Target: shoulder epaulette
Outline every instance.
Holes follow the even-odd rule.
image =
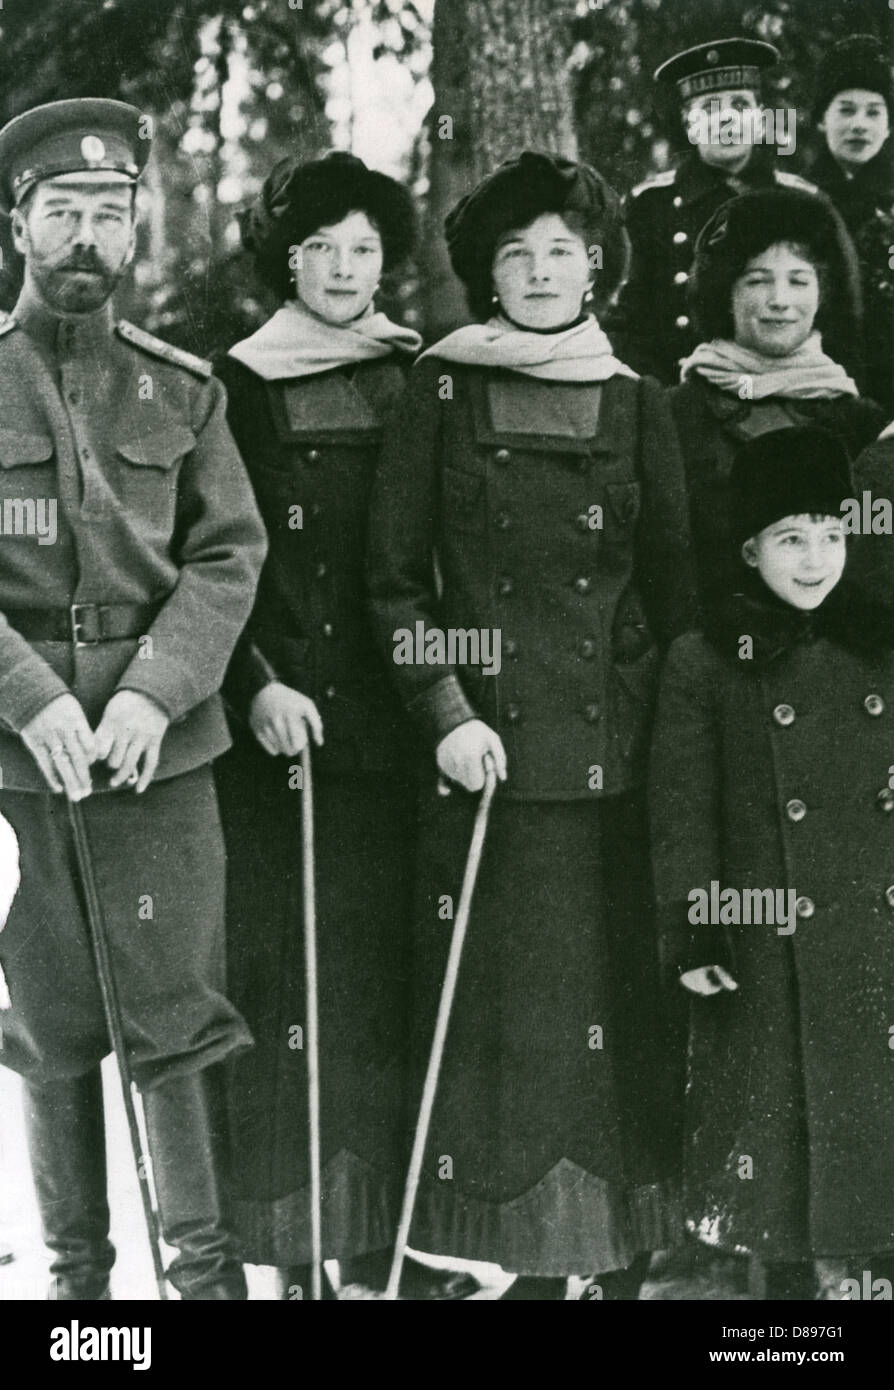
[[[125,320],[119,320],[116,326],[117,333],[126,342],[172,365],[179,366],[204,379],[211,378],[213,370],[211,362],[168,343]]]
[[[814,193],[818,191],[816,185],[796,174],[776,168],[774,171],[774,176],[777,182],[785,187],[796,188],[808,192]]]
[[[10,314],[4,311],[0,311],[0,336],[4,336],[19,326],[17,320]]]
[[[669,187],[674,184],[677,174],[676,168],[653,175],[635,187],[631,190],[630,197],[637,197],[646,190],[654,188]]]

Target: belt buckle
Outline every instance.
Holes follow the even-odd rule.
[[[101,635],[103,606],[91,603],[72,604],[69,610],[71,637],[73,644],[76,648],[82,648],[99,643],[102,639]],[[81,634],[86,624],[86,619],[80,616],[89,610],[94,611],[97,615],[97,629],[98,635],[94,637],[82,638]]]

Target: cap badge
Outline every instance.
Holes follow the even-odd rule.
[[[81,155],[89,166],[99,166],[106,157],[106,148],[102,139],[95,135],[86,135],[82,140],[80,146]]]

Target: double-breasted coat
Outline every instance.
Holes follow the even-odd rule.
[[[691,534],[701,596],[709,604],[728,588],[738,561],[729,543],[730,471],[736,452],[747,439],[772,430],[808,424],[838,435],[852,460],[877,436],[884,423],[884,411],[873,401],[847,395],[821,399],[798,399],[773,397],[757,401],[742,400],[735,392],[723,391],[696,374],[667,393],[683,457],[689,502]]]
[[[130,788],[109,792],[105,765],[91,768],[94,793],[80,804],[90,837],[135,1077],[145,1086],[206,1065],[251,1041],[243,1022],[224,997],[223,847],[209,764],[230,743],[219,690],[233,646],[249,614],[267,542],[243,466],[225,420],[225,393],[206,363],[112,317],[111,307],[76,323],[61,320],[26,290],[0,329],[0,489],[4,532],[0,549],[0,809],[17,831],[22,857],[22,885],[0,941],[0,958],[13,1006],[2,1015],[3,1062],[35,1081],[82,1074],[98,1063],[110,1047],[73,862],[64,798],[52,794],[19,732],[50,701],[70,691],[95,729],[110,696],[126,688],[150,697],[170,716],[155,780],[139,797]],[[43,519],[44,542],[31,523]]]
[[[662,680],[652,759],[651,796],[653,859],[663,943],[670,974],[710,964],[723,964],[738,983],[737,991],[691,998],[686,1128],[686,1213],[692,1228],[713,1244],[758,1252],[772,1260],[867,1254],[894,1249],[891,1010],[894,981],[894,792],[891,787],[894,650],[890,614],[877,621],[865,601],[849,596],[845,582],[813,616],[758,595],[758,581],[710,621],[704,634],[691,633],[673,644]],[[795,901],[794,932],[771,925],[689,924],[690,894],[725,889],[781,890]],[[753,658],[742,659],[742,634],[753,637]]]
[[[522,1274],[552,1275],[625,1267],[637,1252],[670,1240],[674,1217],[669,1198],[675,1158],[666,1132],[666,1040],[660,1020],[641,787],[659,651],[690,613],[685,497],[672,429],[657,383],[616,376],[602,385],[544,382],[512,372],[465,366],[431,356],[418,363],[384,442],[370,520],[370,589],[380,647],[408,710],[432,755],[443,736],[472,717],[483,719],[501,736],[507,752],[508,782],[497,792],[482,861],[434,1113],[413,1236],[422,1246],[495,1261]],[[422,799],[415,923],[413,1056],[421,1085],[477,798],[458,789],[439,797],[432,763]],[[500,633],[500,671],[487,675],[481,665],[397,661],[401,632],[462,630]]]
[[[691,353],[699,341],[691,311],[688,292],[696,241],[703,226],[725,202],[746,191],[777,186],[811,191],[814,185],[772,162],[764,149],[757,148],[743,171],[731,178],[703,161],[696,150],[687,153],[677,168],[656,175],[634,188],[627,198],[626,219],[632,250],[631,273],[605,323],[617,356],[640,372],[648,374],[669,386],[679,381],[679,362]]]
[[[301,865],[302,791],[295,782],[296,759],[271,758],[257,743],[246,722],[253,697],[274,678],[310,697],[320,710],[326,742],[313,752],[319,983],[324,1252],[335,1259],[385,1248],[393,1238],[404,1160],[404,1103],[410,901],[416,832],[416,772],[413,734],[371,632],[364,569],[369,499],[384,419],[403,386],[404,372],[394,356],[296,379],[266,380],[231,357],[219,369],[229,391],[229,419],[245,458],[271,544],[253,613],[225,683],[236,746],[216,767],[228,852],[228,951],[234,994],[258,1041],[254,1053],[236,1061],[231,1090],[236,1220],[245,1259],[284,1267],[310,1261],[306,1054],[289,1029],[306,1026]]]

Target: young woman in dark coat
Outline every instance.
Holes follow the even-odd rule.
[[[853,35],[832,46],[819,69],[813,115],[822,142],[811,175],[840,212],[853,240],[859,260],[864,304],[863,371],[861,382],[867,394],[883,406],[889,416],[894,413],[894,268],[890,252],[894,241],[894,149],[891,138],[891,123],[894,118],[894,85],[890,59],[877,39],[868,35]]]
[[[878,436],[886,417],[879,405],[860,397],[856,383],[841,364],[822,350],[827,336],[843,347],[857,340],[860,300],[857,268],[852,246],[840,218],[826,198],[789,189],[747,193],[729,202],[711,218],[699,235],[691,291],[693,308],[703,340],[682,366],[682,383],[669,393],[685,464],[693,543],[703,601],[730,581],[731,552],[728,543],[729,471],[735,453],[748,438],[787,426],[813,424],[840,436],[851,458]]]
[[[424,1068],[486,756],[493,758],[500,780],[478,881],[423,1174],[412,1244],[494,1262],[521,1276],[504,1296],[514,1299],[562,1299],[568,1274],[594,1274],[602,1297],[635,1298],[650,1250],[674,1240],[673,1147],[668,1131],[667,1054],[660,1021],[642,790],[643,758],[660,650],[689,619],[691,598],[684,485],[670,418],[657,383],[641,380],[614,357],[596,318],[619,283],[627,252],[618,198],[593,169],[561,158],[527,152],[498,169],[457,205],[446,222],[449,251],[479,323],[451,334],[422,356],[386,436],[371,509],[370,584],[381,651],[432,757],[422,801],[414,967],[414,1056]],[[407,634],[472,630],[487,641],[480,651],[408,659]],[[437,770],[453,791],[436,794]]]
[[[663,674],[652,756],[651,803],[653,858],[664,954],[672,989],[690,991],[690,1035],[686,1119],[685,1209],[689,1227],[704,1241],[730,1251],[751,1251],[766,1261],[769,1298],[874,1298],[894,1276],[894,1071],[890,1052],[894,977],[894,796],[891,773],[894,706],[894,610],[861,595],[842,574],[846,551],[840,507],[849,487],[848,459],[838,439],[814,428],[795,428],[763,435],[744,446],[733,464],[728,538],[738,556],[738,574],[727,590],[716,588],[702,629],[674,642]],[[759,911],[745,906],[745,889],[765,895]]]
[[[234,1163],[243,1258],[284,1269],[285,1297],[307,1296],[309,1231],[306,1055],[295,1027],[306,1025],[301,907],[301,789],[296,784],[296,758],[309,736],[313,741],[319,979],[324,1258],[340,1259],[342,1280],[384,1286],[403,1167],[409,920],[416,822],[414,749],[411,734],[369,627],[363,571],[368,501],[383,420],[402,387],[405,361],[419,346],[419,337],[372,308],[380,274],[398,267],[412,248],[414,219],[411,197],[401,186],[346,153],[307,163],[284,160],[272,170],[246,223],[245,238],[262,278],[283,299],[282,307],[252,336],[232,347],[221,372],[230,396],[229,420],[248,468],[271,541],[256,606],[228,677],[227,691],[234,714],[235,750],[218,764],[221,807],[228,842],[229,973],[257,1043],[232,1073]],[[411,1297],[462,1295],[477,1287],[409,1264],[402,1292]]]

